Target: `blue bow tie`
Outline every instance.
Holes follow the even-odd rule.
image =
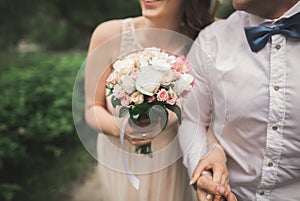
[[[249,27],[245,27],[245,33],[249,44],[251,49],[253,52],[257,52],[264,47],[271,37],[272,35],[277,34],[282,34],[287,37],[300,40],[300,12],[288,18],[285,18],[279,21],[277,25],[273,27],[272,28],[263,26]]]

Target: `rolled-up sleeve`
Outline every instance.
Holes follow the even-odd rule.
[[[207,148],[207,130],[211,121],[211,101],[209,89],[205,77],[206,74],[204,69],[205,65],[210,65],[208,56],[203,52],[199,45],[200,40],[198,36],[191,49],[187,57],[187,59],[192,63],[192,68],[190,72],[195,78],[195,84],[189,93],[187,98],[183,100],[183,120],[179,130],[179,140],[180,144],[183,154],[183,163],[188,170],[189,176],[191,177],[199,161],[203,156],[206,152]]]

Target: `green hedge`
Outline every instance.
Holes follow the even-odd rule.
[[[43,53],[7,53],[0,55],[0,88],[1,92],[0,101],[0,200],[8,201],[13,199],[15,195],[23,190],[21,183],[32,175],[36,174],[35,170],[48,166],[49,161],[62,157],[64,153],[73,149],[80,144],[73,125],[72,112],[72,94],[73,84],[77,73],[85,57],[85,53],[62,53],[58,54],[45,52]]]

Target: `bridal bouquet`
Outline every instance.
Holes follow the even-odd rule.
[[[114,69],[106,81],[106,87],[109,91],[108,95],[111,95],[111,102],[114,108],[120,106],[119,117],[123,117],[129,113],[129,125],[140,127],[147,127],[150,123],[159,124],[162,131],[166,126],[168,119],[168,109],[177,115],[179,124],[181,123],[181,110],[178,104],[180,99],[186,96],[192,87],[194,82],[194,79],[188,72],[191,66],[184,56],[179,57],[163,51],[157,48],[145,48],[143,50],[131,53],[116,60],[112,65]],[[152,155],[151,144],[149,144],[140,146],[136,148],[136,152],[139,153]],[[145,139],[145,134],[141,133],[141,138]]]

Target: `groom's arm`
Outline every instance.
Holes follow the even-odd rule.
[[[193,88],[186,99],[183,100],[183,120],[179,130],[179,138],[180,144],[183,154],[183,164],[187,167],[190,177],[191,177],[199,161],[205,154],[207,150],[207,137],[206,133],[210,123],[211,117],[211,102],[209,90],[205,80],[205,72],[201,65],[205,62],[202,60],[207,60],[208,57],[206,55],[202,55],[203,53],[196,41],[193,45],[187,57],[187,59],[191,62],[192,66],[190,73],[194,76],[195,80],[195,84]]]

